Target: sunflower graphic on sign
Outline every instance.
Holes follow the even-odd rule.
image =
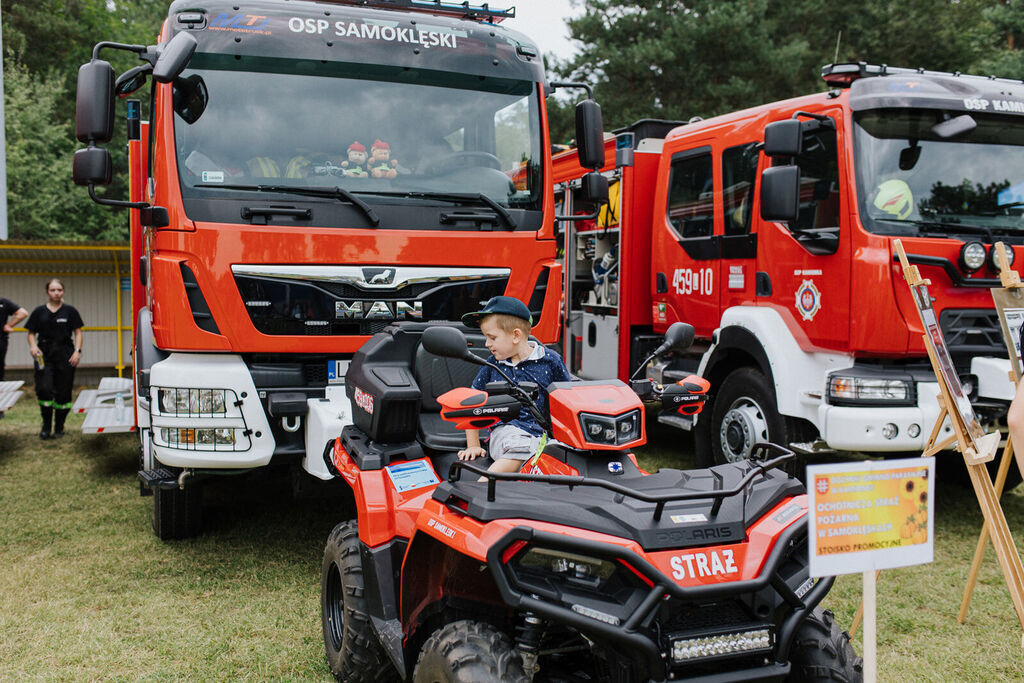
[[[796,292],[796,308],[804,320],[812,320],[821,307],[821,294],[812,280],[803,280]]]

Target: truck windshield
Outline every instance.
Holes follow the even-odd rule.
[[[174,125],[176,150],[183,195],[188,198],[210,198],[259,186],[341,187],[373,204],[423,201],[446,194],[480,198],[480,203],[529,210],[540,210],[543,188],[539,99],[536,84],[525,81],[383,66],[314,63],[298,60],[258,60],[248,60],[243,71],[218,57],[198,54],[174,85]]]
[[[883,109],[860,113],[855,120],[854,146],[859,210],[864,228],[877,234],[908,235],[927,233],[931,235],[1024,235],[1024,117],[990,115],[922,109]]]

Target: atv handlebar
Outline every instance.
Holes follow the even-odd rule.
[[[462,469],[487,479],[487,500],[492,503],[495,499],[496,481],[525,481],[567,485],[571,489],[575,486],[587,486],[601,488],[642,501],[656,504],[653,520],[660,521],[666,503],[687,500],[714,499],[711,511],[712,517],[717,514],[724,500],[740,493],[758,476],[795,458],[794,452],[780,445],[766,442],[755,443],[749,463],[751,468],[734,488],[708,492],[703,491],[660,494],[648,494],[605,480],[580,476],[493,472],[463,461],[453,462],[449,469],[448,480],[452,482],[460,481]],[[760,463],[753,460],[753,456],[760,452],[765,453]],[[771,460],[765,460],[768,450],[777,454]]]

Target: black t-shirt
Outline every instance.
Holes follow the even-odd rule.
[[[6,298],[0,297],[0,338],[5,338],[9,335],[1,329],[7,322],[9,317],[19,310],[20,306],[14,302]]]
[[[69,350],[74,350],[72,332],[84,326],[78,310],[65,303],[55,312],[50,311],[48,307],[44,304],[33,310],[25,325],[26,329],[37,334],[37,343],[44,352],[57,348]]]

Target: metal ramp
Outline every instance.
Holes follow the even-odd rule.
[[[82,433],[91,434],[135,431],[136,427],[133,407],[130,402],[120,410],[115,407],[94,407],[88,410],[82,426]]]
[[[11,408],[24,393],[20,389],[24,382],[19,380],[13,380],[9,381],[4,381],[0,382],[0,414],[4,413]]]
[[[82,432],[88,434],[135,431],[133,383],[131,378],[105,377],[100,380],[98,388],[94,390],[82,390],[72,407],[74,413],[87,413],[82,426]],[[117,402],[118,393],[122,396],[123,406],[118,409]]]

